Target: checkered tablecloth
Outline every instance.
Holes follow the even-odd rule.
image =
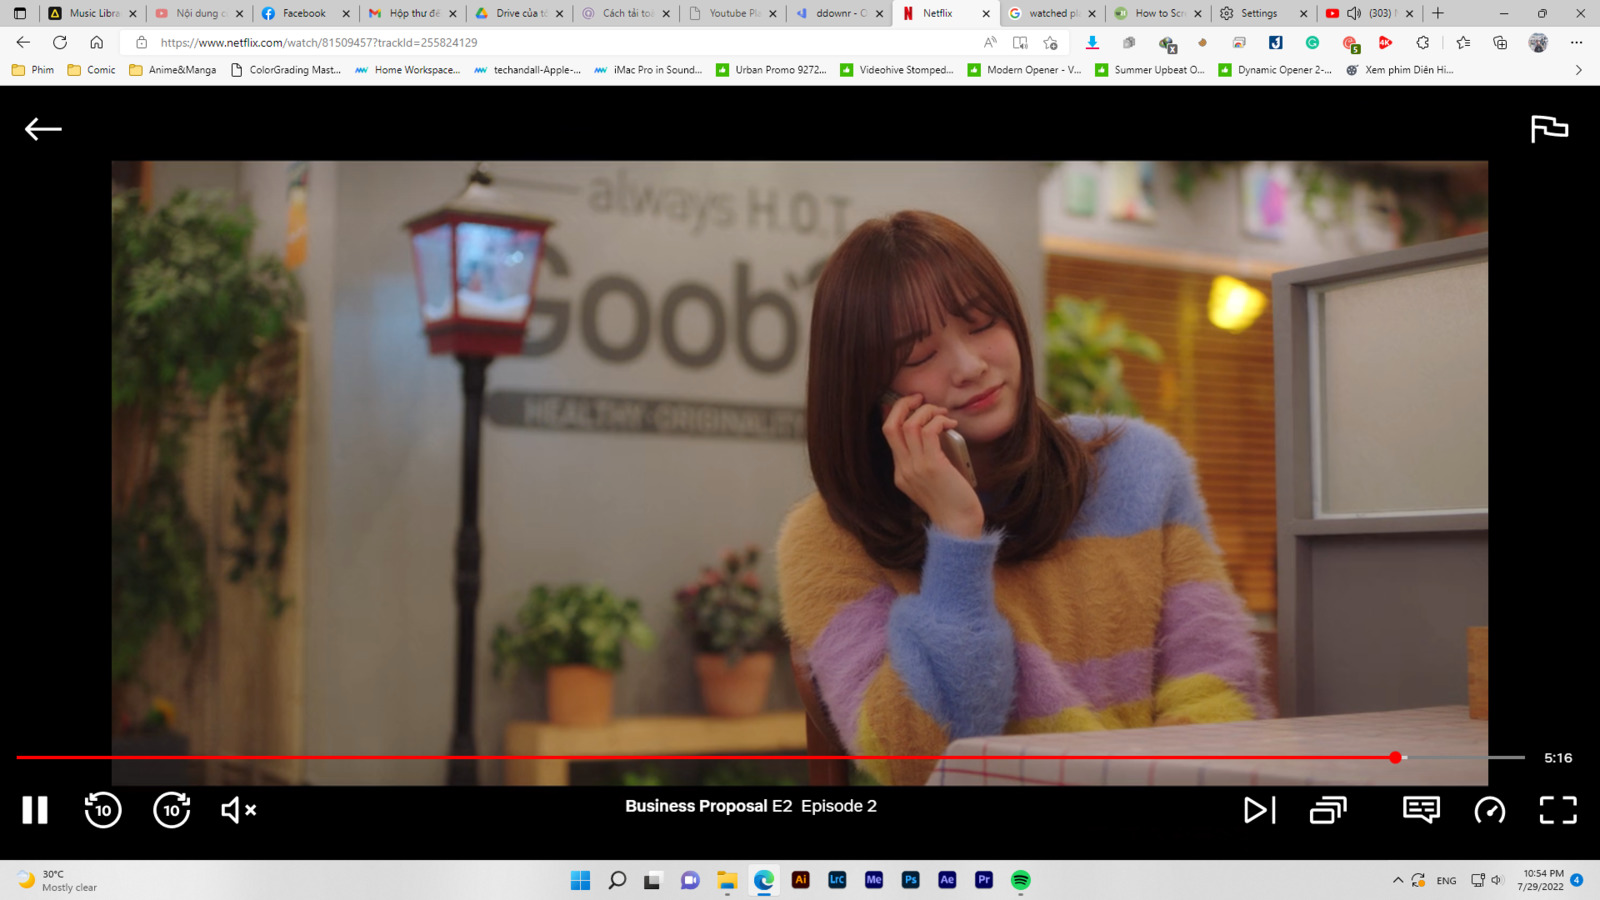
[[[1385,755],[1395,751],[1407,756],[1485,756],[1488,752],[1488,722],[1471,719],[1465,705],[1384,712],[1086,732],[964,738],[949,744],[944,756],[1054,756]],[[1488,785],[1488,762],[1481,759],[1407,759],[1398,764],[1383,760],[1142,760],[1002,759],[940,760],[928,785]]]

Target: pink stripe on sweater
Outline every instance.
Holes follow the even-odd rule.
[[[860,754],[857,719],[866,691],[887,653],[887,623],[892,602],[898,594],[890,585],[882,585],[837,612],[808,651],[811,667],[830,718],[848,750],[853,754]]]
[[[1205,673],[1217,676],[1243,695],[1257,711],[1258,717],[1271,717],[1271,705],[1264,696],[1264,669],[1260,661],[1259,648],[1251,632],[1251,620],[1239,599],[1223,585],[1210,582],[1190,582],[1170,588],[1163,597],[1163,610],[1157,636],[1156,678],[1164,681]]]

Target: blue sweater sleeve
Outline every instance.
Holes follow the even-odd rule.
[[[892,602],[888,622],[888,646],[891,663],[915,702],[955,738],[1003,733],[1015,695],[1016,653],[1011,627],[995,606],[993,564],[1004,535],[1002,530],[987,531],[978,539],[957,538],[930,525],[920,592],[901,595]]]

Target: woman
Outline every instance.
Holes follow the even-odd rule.
[[[815,492],[790,510],[777,541],[776,562],[786,631],[812,667],[822,701],[851,755],[938,756],[956,738],[1007,733],[1053,732],[1240,720],[1272,716],[1249,619],[1224,569],[1188,456],[1166,432],[1138,420],[1060,415],[1036,397],[1030,340],[1015,290],[995,257],[968,231],[942,215],[910,211],[860,225],[833,253],[819,279],[813,309],[807,393],[807,435]],[[860,766],[882,783],[924,783],[937,764],[935,760],[869,760]],[[939,434],[948,428],[965,437],[978,483],[976,491],[941,451]],[[890,407],[878,406],[886,390],[903,396]]]

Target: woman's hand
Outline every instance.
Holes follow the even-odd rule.
[[[944,454],[939,437],[943,431],[954,428],[958,423],[948,416],[945,408],[922,403],[923,394],[911,394],[898,400],[888,410],[882,430],[892,450],[895,466],[894,482],[942,531],[968,539],[981,537],[984,520],[982,505],[974,489]]]

